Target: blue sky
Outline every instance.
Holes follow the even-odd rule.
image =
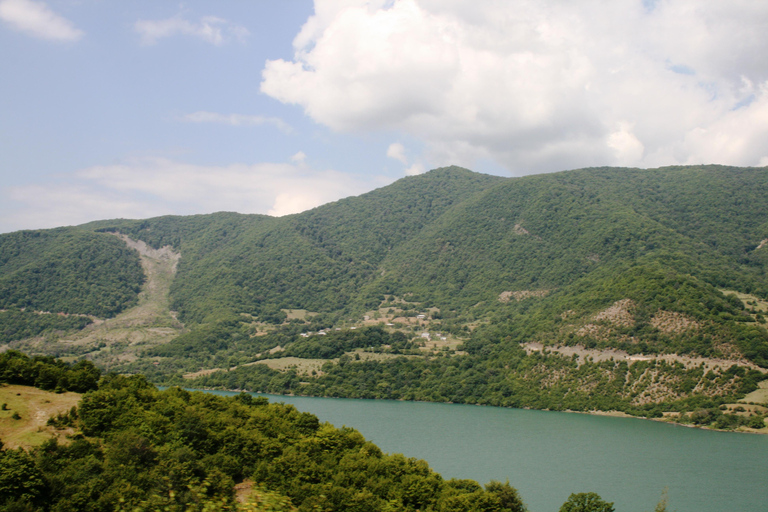
[[[490,0],[480,3],[463,0],[340,0],[232,1],[0,0],[0,232],[75,224],[105,218],[204,213],[223,210],[276,215],[294,213],[440,166],[457,164],[482,172],[513,176],[599,165],[651,167],[680,164],[768,165],[768,4],[746,1],[677,0],[555,1]]]

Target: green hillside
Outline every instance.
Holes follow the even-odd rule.
[[[23,309],[46,312],[111,317],[135,303],[143,277],[138,255],[115,237],[74,228],[61,228],[53,230],[21,231],[0,236],[0,309]]]
[[[185,321],[200,322],[223,311],[272,315],[281,308],[294,308],[325,312],[336,312],[347,309],[360,309],[367,298],[359,296],[359,289],[373,280],[380,264],[390,251],[411,239],[456,204],[503,179],[478,174],[456,167],[434,170],[427,180],[417,177],[403,179],[390,186],[363,195],[334,202],[304,213],[281,218],[223,213],[182,218],[166,217],[135,222],[101,222],[95,226],[102,231],[118,231],[146,242],[156,248],[169,244],[183,252],[177,278],[172,290],[173,306]]]
[[[755,249],[767,235],[765,169],[741,169],[712,166],[650,170],[592,169],[513,179],[484,176],[457,168],[439,169],[421,176],[407,178],[370,193],[332,203],[301,214],[276,219],[262,216],[229,214],[98,223],[101,231],[119,231],[156,247],[171,245],[184,254],[173,290],[173,305],[184,321],[201,322],[212,312],[227,310],[255,314],[287,307],[322,312],[359,311],[375,306],[382,294],[410,294],[439,308],[457,309],[494,299],[503,291],[563,288],[598,269],[640,260],[660,260],[664,265],[717,286],[763,295],[768,291],[765,278],[765,255]]]
[[[506,290],[529,289],[550,289],[565,286],[597,269],[643,258],[664,260],[671,268],[700,275],[715,286],[738,286],[748,292],[766,293],[764,267],[754,250],[768,232],[765,214],[768,210],[764,169],[754,170],[706,167],[695,169],[664,169],[649,171],[622,169],[591,169],[508,180],[458,206],[398,250],[385,262],[385,268],[395,276],[380,280],[392,287],[429,295],[441,294],[440,302],[456,301],[455,295],[467,295],[466,303],[482,297],[483,289],[488,299]],[[665,192],[653,193],[654,187],[663,187]]]
[[[0,281],[19,298],[21,289],[49,311],[61,311],[74,300],[63,287],[29,288],[36,267],[58,268],[63,280],[98,279],[100,284],[87,289],[124,298],[99,300],[111,307],[87,312],[103,317],[131,304],[126,285],[136,292],[135,263],[118,269],[103,256],[123,243],[107,233],[121,233],[158,249],[168,244],[182,255],[170,291],[170,305],[187,328],[182,335],[135,358],[113,359],[120,371],[143,372],[156,382],[181,383],[181,374],[219,368],[239,368],[197,377],[188,384],[311,394],[440,400],[503,405],[583,409],[612,407],[643,415],[699,406],[714,409],[753,390],[768,364],[768,335],[763,314],[768,314],[768,168],[689,166],[654,169],[595,168],[508,179],[483,175],[455,167],[438,169],[365,194],[331,203],[300,214],[278,218],[230,213],[137,220],[106,220],[66,230],[42,231],[37,236],[81,238],[81,253],[37,249],[23,232],[0,236],[3,253]],[[614,361],[585,359],[588,350],[643,356]],[[635,377],[656,376],[643,387],[618,385],[643,365],[651,365]],[[353,327],[369,327],[363,339],[345,334]],[[543,388],[538,383],[553,371],[562,376]],[[295,369],[278,365],[276,359],[299,360]],[[56,261],[82,261],[88,272]],[[51,345],[49,352],[65,356],[66,347]],[[408,376],[428,372],[434,377],[417,380]]]

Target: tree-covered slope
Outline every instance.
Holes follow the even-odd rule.
[[[456,296],[466,296],[466,302],[488,298],[505,290],[552,289],[566,285],[597,269],[641,259],[660,259],[676,270],[697,274],[717,286],[736,286],[747,292],[767,293],[763,262],[754,250],[768,234],[768,190],[765,169],[701,168],[645,170],[617,169],[591,169],[508,180],[454,208],[393,253],[382,265],[389,277],[380,279],[387,289],[416,292],[419,296],[443,294],[442,303],[456,302]],[[657,188],[665,192],[648,193]]]
[[[116,237],[75,228],[60,228],[55,230],[23,231],[0,235],[0,309],[14,308],[57,313],[92,315],[100,317],[111,317],[136,302],[139,289],[144,279],[138,254]]]
[[[117,231],[142,240],[157,248],[167,244],[181,250],[182,256],[172,293],[173,305],[185,321],[199,322],[227,311],[232,311],[269,316],[280,308],[298,308],[324,312],[363,308],[366,298],[358,298],[360,289],[375,278],[379,264],[390,251],[411,239],[456,204],[502,180],[501,178],[477,174],[460,168],[452,167],[434,170],[426,177],[411,177],[361,196],[344,199],[301,214],[278,218],[221,213],[191,217],[164,217],[142,221],[109,221],[92,224],[94,228],[105,231]]]
[[[133,266],[114,264],[132,253],[123,248],[117,258],[107,256],[121,245],[116,239],[86,230],[120,232],[156,247],[171,245],[183,254],[171,292],[172,306],[190,326],[245,313],[262,320],[281,321],[280,309],[300,309],[331,314],[330,319],[353,318],[381,305],[386,297],[406,297],[421,308],[437,308],[442,316],[466,323],[484,320],[507,326],[512,338],[581,342],[638,350],[683,350],[695,336],[694,353],[743,356],[762,363],[768,359],[760,312],[744,311],[744,304],[726,300],[720,289],[767,297],[766,248],[760,243],[768,237],[768,169],[694,166],[646,170],[597,168],[510,179],[485,176],[452,166],[405,179],[364,195],[341,200],[303,213],[280,218],[230,213],[194,216],[96,222],[75,231],[20,232],[0,237],[4,247],[0,278],[6,303],[65,311],[85,311],[79,304],[89,300],[90,311],[114,312],[127,303],[113,298],[93,299],[94,294],[122,296],[136,280],[124,275]],[[605,329],[597,340],[579,334],[593,315],[623,299],[632,300],[633,327]],[[671,314],[686,315],[703,327],[696,334],[664,333],[648,325],[654,317]],[[532,303],[509,298],[533,297]],[[714,339],[701,333],[718,331]]]
[[[737,169],[711,166],[649,170],[615,169],[589,169],[505,181],[451,209],[409,241],[392,251],[381,265],[381,274],[368,288],[381,294],[408,295],[414,300],[465,316],[466,322],[490,316],[495,326],[506,325],[506,333],[519,341],[566,342],[639,351],[693,353],[715,357],[744,356],[763,365],[768,364],[768,339],[759,314],[749,314],[739,300],[727,300],[718,288],[766,296],[765,261],[760,241],[768,237],[765,221],[768,204],[765,169]],[[619,330],[606,321],[589,336],[583,328],[594,315],[623,299],[631,300],[630,317]],[[660,326],[661,319],[680,314],[680,321],[694,322],[698,328],[680,332]],[[534,305],[509,298],[534,297]]]

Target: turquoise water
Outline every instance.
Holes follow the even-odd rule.
[[[262,395],[274,402],[289,403],[339,427],[352,426],[385,451],[424,459],[445,478],[470,478],[486,484],[490,480],[507,480],[520,491],[531,512],[555,512],[572,492],[595,491],[608,501],[613,501],[618,512],[652,512],[664,488],[668,488],[669,512],[768,512],[768,436],[707,431],[630,418],[617,418],[564,413],[449,404],[297,397]]]

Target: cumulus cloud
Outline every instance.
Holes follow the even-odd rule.
[[[768,60],[764,50],[768,45],[768,3],[743,0],[724,2],[717,0],[617,0],[609,3],[590,0],[528,2],[524,0],[315,0],[315,14],[309,18],[294,41],[294,59],[267,60],[262,74],[261,91],[282,102],[301,106],[315,121],[338,131],[401,130],[425,143],[425,158],[432,166],[453,163],[470,166],[479,159],[492,159],[517,174],[605,164],[646,166],[698,162],[756,165],[768,156],[768,147],[758,141],[768,140]],[[388,155],[399,160],[398,148],[391,146]]]
[[[424,173],[426,169],[423,163],[419,162],[414,162],[409,165],[409,159],[406,154],[406,150],[403,144],[397,142],[390,144],[387,150],[387,156],[400,162],[406,167],[404,170],[405,175],[412,176]]]
[[[64,176],[66,186],[59,183],[10,187],[5,190],[0,226],[0,232],[32,227],[45,228],[109,218],[144,218],[167,214],[194,214],[221,211],[232,211],[280,216],[300,212],[340,198],[361,193],[370,189],[371,185],[345,173],[332,170],[315,170],[304,165],[303,158],[294,155],[294,164],[269,163],[210,166],[195,165],[164,158],[146,158],[115,165],[95,166],[79,171],[73,176]]]
[[[644,151],[644,147],[634,134],[631,125],[625,122],[621,122],[616,130],[608,135],[607,145],[615,151],[615,161],[620,165],[630,165],[641,160]]]
[[[254,115],[232,114],[225,114],[203,111],[199,111],[182,116],[181,120],[194,123],[207,123],[224,124],[237,127],[242,126],[257,126],[266,124],[275,126],[281,131],[285,133],[292,132],[291,126],[280,118]]]
[[[426,170],[425,168],[422,164],[416,163],[407,168],[404,173],[409,176],[412,176],[424,173]]]
[[[405,147],[400,143],[391,143],[387,150],[387,157],[397,160],[404,164],[407,164],[407,158],[405,154]]]
[[[64,42],[76,41],[83,37],[84,33],[73,25],[70,21],[51,10],[45,3],[28,0],[2,0],[0,4],[0,19],[18,30],[39,38]]]
[[[206,42],[219,46],[232,39],[243,40],[250,34],[247,29],[221,18],[213,16],[206,16],[195,22],[178,16],[161,20],[140,20],[135,23],[134,28],[140,34],[142,43],[146,45],[152,45],[161,39],[179,35],[184,35],[196,37]]]
[[[292,154],[291,161],[295,163],[295,164],[302,165],[305,163],[307,156],[303,151],[298,151],[298,152],[293,155]]]

